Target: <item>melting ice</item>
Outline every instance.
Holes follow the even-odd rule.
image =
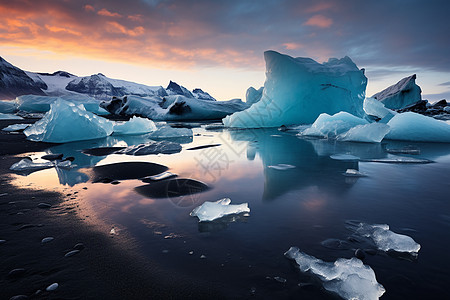
[[[220,218],[226,215],[243,213],[244,212],[248,213],[250,210],[248,206],[248,203],[244,203],[235,205],[231,204],[231,200],[228,198],[223,198],[223,199],[213,202],[206,201],[201,205],[193,209],[193,210],[189,215],[198,217],[200,222],[207,221],[212,221],[216,219]]]

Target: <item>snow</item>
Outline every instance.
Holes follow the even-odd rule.
[[[367,115],[374,116],[380,119],[383,119],[388,121],[397,113],[391,110],[386,108],[383,103],[373,98],[365,98],[363,105],[364,110]]]
[[[389,230],[389,225],[385,224],[378,224],[370,225],[372,224],[359,223],[356,228],[355,233],[371,239],[375,243],[379,250],[386,251],[393,250],[399,252],[417,253],[421,248],[420,244],[416,243],[412,238],[406,235],[398,234]]]
[[[17,106],[19,110],[29,112],[46,112],[50,109],[50,105],[56,101],[57,99],[61,99],[76,104],[82,104],[86,110],[100,115],[103,114],[108,114],[105,110],[99,107],[100,102],[91,97],[85,95],[77,94],[72,95],[56,96],[49,96],[27,95],[17,97],[15,101]]]
[[[341,134],[346,132],[355,126],[360,125],[364,125],[368,124],[368,121],[357,117],[347,112],[342,111],[332,116],[325,113],[320,114],[310,128],[308,128],[301,133],[301,135],[311,136],[315,136],[327,138],[333,138]]]
[[[223,119],[225,126],[230,127],[248,128],[275,127],[286,125],[311,123],[322,113],[335,114],[342,110],[363,118],[363,103],[367,81],[363,70],[359,70],[348,56],[341,59],[331,59],[325,63],[321,64],[309,58],[295,58],[272,51],[266,51],[264,55],[266,63],[266,79],[262,96],[260,101],[243,112],[236,113]]]
[[[7,113],[7,114],[16,112],[17,110],[16,105],[14,101],[4,100],[0,100],[0,113]]]
[[[115,135],[135,135],[148,133],[156,130],[156,126],[153,121],[146,118],[134,117],[128,121],[124,122],[115,122],[113,129]]]
[[[368,265],[364,265],[362,261],[356,258],[347,259],[343,258],[337,259],[334,263],[330,262],[326,262],[313,256],[303,253],[296,247],[292,247],[284,254],[287,258],[295,260],[302,272],[310,272],[316,275],[323,283],[324,288],[329,291],[337,294],[344,299],[377,299],[383,295],[385,291],[384,287],[378,283],[374,272]]]
[[[149,134],[150,139],[151,138],[156,138],[161,139],[165,138],[184,137],[192,137],[193,133],[192,129],[188,128],[173,128],[167,125],[166,125],[157,129]]]
[[[159,154],[171,154],[181,152],[182,146],[178,143],[167,141],[152,141],[144,144],[134,145],[135,146],[130,146],[126,148],[115,152],[115,154],[122,154],[138,156],[144,155]]]
[[[423,142],[450,142],[450,124],[443,121],[411,112],[405,112],[394,116],[387,124],[390,126],[390,132],[386,135],[386,139]]]
[[[65,161],[59,161],[55,163],[51,162],[37,163],[33,162],[30,158],[25,158],[14,164],[10,167],[10,170],[18,172],[36,171],[51,168],[56,166],[57,167],[67,168],[71,167],[71,162],[67,160]]]
[[[348,131],[337,136],[337,140],[342,141],[357,142],[380,143],[389,131],[391,129],[388,125],[380,123],[372,123],[365,125],[358,125],[352,128]]]
[[[13,124],[1,129],[4,131],[10,131],[10,132],[14,131],[18,131],[23,130],[28,127],[32,125],[30,124]]]
[[[193,209],[189,216],[194,216],[198,217],[200,223],[201,222],[208,221],[212,221],[231,214],[247,213],[251,212],[248,206],[248,203],[244,203],[236,205],[230,204],[231,200],[228,198],[223,198],[223,199],[213,202],[206,201],[201,205]]]
[[[251,87],[247,89],[246,94],[246,103],[250,105],[251,105],[258,102],[261,99],[263,92],[264,87],[262,87],[257,90],[255,88]]]
[[[26,72],[26,74],[36,82],[43,81],[47,86],[45,93],[49,96],[56,96],[71,95],[71,94],[75,95],[79,95],[78,93],[72,92],[65,89],[65,88],[70,81],[71,81],[78,77],[65,72],[56,72],[53,74],[39,74],[31,72]],[[67,76],[61,76],[65,74]]]
[[[198,88],[196,89],[194,89],[192,93],[193,96],[198,99],[205,100],[215,101],[217,100],[208,93]]]
[[[416,76],[415,74],[408,77],[404,78],[397,83],[374,95],[372,97],[383,103],[387,108],[394,109],[401,109],[413,105],[421,100],[421,90],[419,86],[415,83]]]
[[[113,131],[113,122],[107,120],[87,111],[84,106],[76,104],[59,99],[52,103],[49,111],[45,114],[43,118],[35,123],[23,132],[29,140],[56,143],[62,143],[74,141],[94,139],[109,136]]]
[[[0,120],[20,120],[24,118],[21,117],[16,115],[10,114],[8,114],[0,113]]]

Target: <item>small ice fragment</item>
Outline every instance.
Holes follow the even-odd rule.
[[[365,177],[368,176],[364,173],[357,171],[359,170],[351,169],[347,169],[345,173],[343,173],[344,176],[353,177]]]
[[[189,251],[189,255],[193,255],[194,253],[194,251]]]
[[[230,205],[231,201],[229,198],[223,198],[223,199],[213,202],[206,201],[201,205],[193,209],[189,216],[196,216],[199,218],[199,222],[206,221],[212,221],[216,219],[220,218],[226,215],[234,214],[238,214],[244,212],[250,212],[248,205],[248,203],[244,203],[236,205]]]
[[[278,170],[286,170],[290,169],[295,168],[295,166],[287,164],[279,164],[275,165],[270,165],[267,167],[273,169]]]
[[[118,234],[115,228],[113,227],[110,231],[110,235],[118,235]]]
[[[43,238],[41,241],[42,244],[50,242],[54,240],[54,238],[52,237],[45,237],[47,238]]]
[[[30,124],[13,124],[1,129],[4,131],[12,132],[15,131],[20,131],[25,129],[30,126],[32,125]]]
[[[70,257],[75,255],[79,253],[81,251],[79,250],[72,250],[65,254],[65,257]]]
[[[159,181],[164,180],[170,178],[176,177],[178,175],[168,171],[156,175],[144,177],[140,179],[145,182],[154,181]]]
[[[408,146],[398,149],[390,148],[392,149],[386,149],[387,152],[393,154],[402,154],[419,155],[420,153],[420,149],[416,147],[412,146]]]
[[[8,193],[0,193],[0,197],[8,195]]]
[[[367,162],[387,163],[406,164],[423,164],[432,163],[433,161],[427,159],[417,158],[402,156],[398,156],[389,154],[388,156],[384,158],[368,159],[363,159],[360,161]]]
[[[335,160],[350,161],[358,161],[361,159],[358,157],[353,155],[347,154],[333,154],[335,155],[331,155],[330,158]]]
[[[146,118],[142,118],[134,116],[126,122],[115,122],[113,127],[114,135],[136,135],[148,133],[156,130],[156,126],[152,120]]]
[[[206,259],[206,256],[202,254],[200,257],[200,259]]]
[[[326,290],[333,292],[345,299],[377,299],[383,295],[385,291],[384,287],[378,283],[374,272],[368,265],[364,265],[362,261],[356,258],[347,259],[341,258],[337,259],[334,263],[323,261],[315,257],[311,256],[299,251],[298,247],[292,247],[284,254],[287,258],[295,260],[302,272],[310,272],[318,276]]]
[[[275,276],[274,279],[275,280],[281,283],[286,283],[287,281],[287,279],[277,276]]]
[[[50,285],[46,288],[46,291],[53,291],[57,289],[59,285],[57,284],[59,283],[54,283]]]

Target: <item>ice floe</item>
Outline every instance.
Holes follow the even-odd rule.
[[[365,125],[358,125],[349,129],[348,131],[337,136],[337,140],[341,141],[354,142],[360,142],[377,143],[381,142],[386,135],[390,131],[390,127],[388,125],[380,123],[373,123]]]
[[[333,138],[348,131],[353,127],[360,125],[365,125],[369,124],[369,122],[361,118],[355,116],[347,112],[342,111],[331,116],[331,115],[324,113],[320,114],[318,118],[314,122],[310,128],[308,128],[301,133],[301,135],[311,136],[315,136],[327,138]]]
[[[271,169],[283,171],[281,170],[287,170],[295,168],[295,166],[294,165],[286,164],[279,164],[275,165],[271,165],[267,166],[267,168],[271,168]]]
[[[12,114],[2,113],[0,113],[0,120],[19,120],[23,119],[22,117]]]
[[[32,125],[30,124],[13,124],[1,129],[4,131],[12,132],[15,131],[20,131],[25,129],[30,126]]]
[[[160,127],[152,132],[148,135],[151,138],[163,139],[165,138],[186,137],[192,137],[193,133],[192,129],[188,128],[174,128],[170,126],[166,125],[161,127]]]
[[[146,118],[141,118],[135,116],[125,122],[115,122],[113,129],[114,135],[135,135],[148,133],[156,130],[156,126],[153,121]]]
[[[374,272],[369,265],[364,265],[362,261],[357,258],[346,259],[341,257],[334,262],[326,262],[313,256],[303,253],[296,247],[291,247],[285,254],[286,257],[295,261],[302,272],[310,272],[318,277],[322,282],[325,289],[336,294],[345,299],[377,299],[385,293],[385,289],[377,280]]]
[[[238,205],[230,204],[231,200],[228,198],[224,198],[214,202],[206,201],[201,205],[193,209],[189,216],[198,217],[200,223],[201,222],[208,221],[212,221],[231,214],[248,213],[251,211],[249,210],[248,203],[236,204]]]
[[[368,176],[366,174],[354,169],[347,169],[345,173],[343,173],[344,176],[353,177],[364,177]]]
[[[151,141],[146,143],[127,147],[117,151],[113,153],[118,154],[122,154],[138,156],[143,155],[160,154],[171,154],[180,152],[182,150],[182,146],[178,143],[173,142],[169,141]]]

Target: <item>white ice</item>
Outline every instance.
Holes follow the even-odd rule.
[[[360,142],[377,143],[381,142],[386,135],[390,131],[390,127],[388,125],[381,123],[373,123],[369,124],[363,125],[358,125],[352,128],[348,131],[337,136],[337,140],[341,141]]]
[[[374,95],[372,97],[383,103],[387,108],[394,109],[401,109],[407,107],[416,103],[421,100],[421,90],[419,86],[415,83],[416,75],[414,75],[404,78],[397,83]]]
[[[364,177],[368,176],[366,174],[359,171],[355,169],[347,169],[345,173],[343,173],[344,176],[351,177]]]
[[[190,216],[195,216],[199,218],[199,222],[208,221],[212,221],[227,215],[233,214],[237,214],[245,212],[247,213],[251,212],[248,206],[248,203],[244,203],[236,205],[230,204],[231,200],[228,198],[223,198],[223,199],[213,202],[206,201],[201,205],[195,208],[190,214]]]
[[[32,125],[30,124],[13,124],[1,129],[4,131],[10,131],[10,132],[14,131],[18,131],[23,130],[28,127]]]
[[[174,128],[170,126],[166,125],[157,129],[149,134],[150,139],[151,138],[156,138],[161,139],[165,138],[186,137],[192,137],[193,133],[192,129],[188,128]]]
[[[134,116],[129,120],[125,122],[115,122],[113,129],[115,135],[135,135],[148,133],[156,130],[156,126],[153,121],[146,118],[142,118]]]
[[[412,238],[406,235],[398,234],[389,230],[389,226],[386,224],[376,224],[372,225],[370,224],[360,223],[356,229],[356,233],[369,238],[373,240],[373,241],[380,250],[386,251],[393,250],[399,252],[417,253],[421,248],[420,244],[416,243]]]
[[[355,116],[347,112],[342,111],[331,116],[325,113],[320,114],[311,127],[303,131],[300,135],[313,136],[328,138],[333,138],[341,134],[346,132],[352,128],[358,125],[365,125],[369,122],[361,118]]]
[[[424,142],[450,142],[450,124],[443,121],[411,112],[405,112],[394,116],[387,124],[390,126],[390,131],[386,136],[387,139],[411,141]]]
[[[295,166],[287,164],[279,164],[275,165],[270,165],[267,167],[273,169],[278,170],[286,170],[290,169],[295,168]]]
[[[264,87],[262,87],[257,90],[255,88],[251,87],[247,89],[246,94],[246,103],[249,105],[259,102],[262,96]]]
[[[20,120],[24,118],[21,117],[16,115],[10,114],[8,114],[0,113],[0,120]]]
[[[76,105],[70,102],[59,99],[52,103],[49,111],[45,114],[43,118],[35,123],[23,132],[29,140],[56,143],[62,143],[74,141],[94,139],[109,136],[113,131],[113,122],[109,121],[90,112],[86,111],[82,105]]]
[[[286,125],[311,123],[322,113],[334,114],[340,111],[345,111],[360,117],[364,116],[363,103],[367,81],[363,71],[359,69],[348,56],[341,59],[330,59],[325,63],[321,64],[309,58],[295,58],[272,51],[266,51],[264,55],[266,63],[266,79],[263,90],[261,100],[244,111],[236,113],[223,119],[224,125],[228,127],[253,128],[268,127],[278,127],[282,125]]]
[[[359,161],[360,159],[361,158],[350,154],[334,154],[329,156],[331,157],[330,158],[335,160],[348,161]]]
[[[144,144],[134,145],[115,152],[117,154],[122,154],[138,156],[142,155],[161,154],[159,153],[166,154],[171,154],[181,152],[182,146],[178,143],[167,141],[152,141]]]
[[[316,275],[323,283],[324,288],[329,291],[333,292],[345,299],[377,299],[383,295],[385,291],[384,287],[378,283],[374,272],[368,265],[364,265],[362,261],[356,258],[347,259],[341,258],[337,259],[334,263],[330,262],[326,262],[315,257],[306,254],[302,252],[296,247],[292,247],[284,254],[287,258],[295,260],[302,272],[310,272]]]
[[[67,161],[59,161],[55,163],[51,162],[36,163],[34,162],[29,158],[25,158],[14,164],[10,167],[10,170],[19,172],[28,171],[34,171],[46,169],[51,168],[56,166],[59,167],[63,168],[67,168],[71,167],[71,161],[65,160]]]
[[[364,110],[367,115],[374,116],[378,118],[384,120],[379,122],[384,123],[390,120],[393,116],[397,114],[396,112],[389,109],[385,107],[383,103],[373,98],[367,97],[369,98],[365,98],[363,105]]]

